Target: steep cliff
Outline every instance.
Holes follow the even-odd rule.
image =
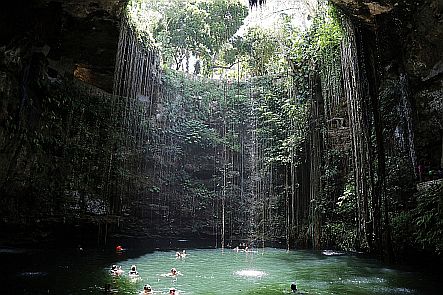
[[[94,195],[95,188],[83,184],[83,191],[71,192],[71,202],[66,197],[66,188],[69,192],[69,179],[82,182],[94,176],[88,172],[106,169],[104,165],[107,152],[101,148],[103,141],[112,149],[112,134],[109,129],[113,127],[111,103],[112,97],[98,87],[111,93],[119,33],[119,24],[126,1],[55,1],[35,0],[31,1],[12,1],[0,13],[0,180],[2,239],[10,241],[35,241],[55,238],[54,231],[63,232],[67,227],[78,233],[82,222],[72,221],[74,217],[78,220],[83,219],[83,224],[94,224],[94,233],[98,223],[89,216],[105,211],[103,203],[88,197]],[[88,138],[89,144],[82,147],[81,138]],[[81,84],[80,80],[98,88],[93,88]],[[78,175],[72,178],[73,173]]]
[[[63,232],[71,234],[75,241],[89,238],[100,245],[105,243],[108,233],[118,227],[126,234],[146,233],[181,234],[167,222],[185,223],[187,233],[199,235],[203,227],[210,236],[213,224],[207,222],[213,214],[212,192],[198,187],[218,164],[210,158],[198,164],[183,162],[182,171],[177,171],[177,150],[170,150],[175,139],[174,125],[167,138],[161,110],[152,122],[141,116],[132,122],[118,122],[125,104],[131,104],[131,112],[137,112],[139,104],[149,103],[149,94],[165,91],[157,87],[162,81],[158,75],[152,79],[157,85],[141,82],[147,90],[130,103],[111,95],[119,37],[119,31],[125,0],[90,0],[76,1],[24,0],[14,2],[0,12],[0,184],[2,225],[4,229],[1,240],[33,241],[55,237]],[[374,163],[374,186],[367,190],[383,190],[395,209],[389,212],[407,211],[415,205],[415,183],[420,177],[418,168],[421,164],[429,170],[436,170],[442,166],[443,92],[443,33],[442,22],[443,4],[442,0],[402,1],[330,0],[348,16],[355,31],[355,46],[367,96],[368,117],[374,129],[365,140],[371,141]],[[146,134],[138,138],[140,145],[129,146],[123,137],[132,133],[122,134],[122,124],[138,128],[137,122],[146,123],[141,128],[156,127],[157,144],[161,149],[151,150],[156,142],[141,142]],[[326,121],[338,130],[329,137],[338,150],[351,150],[345,107],[341,107],[340,117]],[[159,194],[161,188],[184,179],[189,183],[178,206],[168,195],[178,193],[173,185]],[[141,64],[138,59],[132,62],[142,72],[152,64],[158,69],[159,61],[157,56]],[[172,98],[153,107],[174,109],[172,97],[182,90],[180,82],[175,93],[168,94]],[[341,173],[340,187],[330,189],[337,195],[343,190],[345,169]],[[156,177],[145,178],[135,174],[136,170],[149,172]],[[140,216],[152,223],[133,225]],[[206,201],[205,206],[197,206],[196,194]],[[129,77],[135,84],[140,72],[135,71]],[[198,155],[197,147],[192,146],[188,155]],[[121,218],[135,222],[120,226]],[[194,183],[185,178],[190,175],[201,182]],[[194,125],[181,128],[191,131],[200,127]],[[147,156],[150,162],[140,163],[139,159]],[[321,180],[320,170],[316,171],[315,180]],[[125,86],[125,81],[117,81],[116,85]],[[163,222],[164,227],[158,229],[158,222]],[[136,47],[141,57],[144,51]],[[188,158],[202,160],[203,156]],[[337,166],[349,165],[344,161]],[[127,51],[128,57],[135,58]]]

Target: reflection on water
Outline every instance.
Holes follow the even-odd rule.
[[[20,276],[27,277],[32,277],[45,276],[48,274],[45,272],[24,272],[20,273]]]
[[[430,274],[400,270],[388,267],[374,260],[361,258],[343,253],[331,255],[319,252],[301,251],[287,251],[279,249],[266,248],[254,253],[237,252],[229,250],[205,249],[187,249],[188,257],[176,260],[175,254],[176,250],[142,253],[129,249],[122,254],[109,251],[55,252],[38,252],[22,253],[6,252],[0,253],[1,264],[9,270],[3,278],[5,282],[3,290],[10,290],[8,294],[104,294],[106,283],[112,294],[139,294],[145,284],[151,285],[156,294],[169,294],[169,287],[175,287],[181,295],[206,294],[262,294],[267,295],[280,294],[289,294],[291,282],[296,281],[298,289],[307,294],[421,294],[428,295],[441,293],[438,287],[438,273]],[[121,266],[124,272],[121,276],[111,276],[108,269],[114,264]],[[140,276],[135,280],[130,278],[128,274],[131,265],[136,265]],[[182,274],[174,276],[161,276],[169,271],[174,267]]]
[[[266,273],[262,271],[252,270],[239,270],[241,271],[236,271],[235,273],[237,276],[261,278],[262,276],[266,275]]]
[[[323,253],[321,254],[328,256],[339,256],[344,255],[347,253],[340,251],[329,250],[325,250],[321,252]]]

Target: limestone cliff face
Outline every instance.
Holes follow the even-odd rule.
[[[54,212],[62,214],[80,211],[97,215],[102,214],[104,205],[94,198],[94,190],[104,189],[91,184],[101,183],[104,171],[111,171],[106,163],[110,162],[112,138],[108,136],[112,131],[107,124],[113,110],[106,110],[107,93],[112,92],[113,78],[122,12],[127,0],[18,0],[9,2],[8,7],[0,10],[0,211],[3,223],[6,219],[5,212],[14,217],[24,216],[24,223],[34,225],[34,220],[28,210],[34,209],[49,216]],[[418,162],[425,159],[437,166],[441,154],[443,119],[443,0],[330,0],[352,18],[357,27],[363,60],[367,69],[376,68],[370,83],[379,95],[384,118],[385,136],[388,145],[394,145],[395,133],[400,125],[397,121],[404,118],[396,113],[405,95],[414,108],[415,140]],[[61,94],[58,100],[44,100],[48,90],[69,79],[83,81],[104,90],[103,94],[89,96],[83,100],[96,101],[95,109],[90,109],[74,102],[63,102]],[[64,191],[50,191],[57,185],[54,174],[63,180],[69,179]],[[74,186],[81,187],[71,196],[74,204],[71,209],[68,200],[62,198]],[[57,112],[61,122],[52,117],[53,112]],[[51,140],[63,138],[61,144]],[[99,234],[106,231],[98,225]],[[109,175],[111,179],[118,179],[118,175]],[[49,220],[49,226],[55,224],[56,220]],[[86,141],[82,146],[77,138]],[[75,177],[64,171],[75,172]],[[37,204],[48,204],[46,209]],[[199,167],[195,172],[201,172],[203,168]],[[68,157],[71,152],[76,156]],[[56,221],[66,222],[63,218]],[[65,167],[66,163],[73,167]]]
[[[391,40],[392,44],[403,57],[406,69],[413,79],[428,80],[435,77],[440,74],[442,70],[443,46],[443,1],[439,0],[412,1],[398,0],[381,0],[377,1],[373,0],[331,0],[331,2],[341,8],[347,14],[357,19],[363,24],[371,28],[375,31],[379,31],[380,27],[389,24],[389,27],[384,27],[385,33],[389,33],[398,37]]]
[[[417,162],[429,161],[436,170],[443,164],[441,158],[441,150],[443,127],[443,72],[443,1],[439,0],[410,1],[402,0],[331,0],[336,6],[353,19],[358,28],[360,37],[365,46],[363,52],[367,57],[377,64],[376,80],[374,86],[380,95],[380,103],[386,107],[382,111],[386,112],[395,105],[399,106],[402,95],[407,97],[408,102],[412,107],[412,118],[415,134],[415,147],[417,151]],[[400,130],[394,121],[385,118],[385,125],[389,131],[387,137],[394,138],[394,130]],[[370,62],[366,62],[366,66],[371,66]]]
[[[8,2],[0,11],[0,207],[1,223],[0,243],[4,240],[31,241],[50,239],[48,229],[56,229],[58,224],[67,224],[60,232],[66,232],[66,237],[74,233],[65,229],[74,228],[71,217],[87,219],[77,224],[98,224],[88,217],[103,213],[106,207],[101,199],[94,197],[96,188],[70,189],[70,174],[75,173],[79,184],[86,183],[82,175],[93,176],[88,172],[84,174],[83,163],[88,163],[90,172],[97,171],[97,177],[106,167],[99,164],[109,157],[110,150],[98,148],[97,143],[103,142],[103,146],[111,144],[112,113],[107,92],[112,92],[113,79],[121,16],[127,0],[18,0]],[[89,88],[72,86],[78,79],[106,91]],[[91,138],[86,149],[76,144]],[[86,231],[94,231],[91,226],[86,226]],[[66,151],[76,149],[74,154]],[[66,157],[67,152],[74,157]],[[67,200],[67,191],[70,196]]]
[[[49,76],[55,79],[57,75],[70,76],[74,75],[78,78],[108,91],[112,89],[112,79],[119,34],[119,22],[126,0],[89,0],[75,1],[33,0],[31,1],[12,1],[7,9],[2,9],[0,20],[0,51],[14,59],[18,67],[23,66],[34,55],[40,53],[44,55],[50,72]]]

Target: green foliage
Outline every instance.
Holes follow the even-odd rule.
[[[355,185],[352,181],[351,183],[351,178],[349,178],[349,182],[347,183],[343,192],[343,195],[338,198],[337,206],[337,212],[339,215],[343,215],[343,219],[347,219],[352,218],[355,213],[357,200],[356,202],[357,195],[356,197]]]
[[[204,60],[207,71],[211,68],[216,56],[227,41],[239,28],[247,14],[247,7],[237,0],[207,0],[189,1],[183,0],[143,2],[139,0],[132,0],[129,5],[128,11],[142,39],[155,40],[161,49],[164,58],[169,65],[173,65],[176,70],[181,68],[184,61],[189,64],[191,55]]]
[[[356,235],[355,218],[357,207],[357,197],[355,189],[355,184],[352,177],[348,175],[347,180],[348,180],[343,189],[342,195],[338,197],[336,204],[326,204],[328,212],[325,217],[325,222],[322,228],[322,245],[349,251],[355,251]],[[334,175],[337,171],[326,170],[326,177],[332,178],[325,182],[328,186],[338,186],[340,185]],[[329,201],[332,201],[334,196],[334,192],[328,192]],[[335,187],[331,190],[337,190],[337,188]]]
[[[386,176],[386,185],[387,195],[391,204],[397,209],[408,208],[411,206],[412,196],[416,189],[415,184],[415,177],[412,172],[413,171],[411,161],[408,154],[403,156],[391,156],[387,158],[386,164],[386,168],[389,172]]]
[[[355,251],[355,247],[356,233],[355,226],[351,223],[338,220],[334,222],[327,222],[322,228],[322,245],[325,247],[330,247],[339,249],[347,251]]]
[[[204,78],[199,78],[191,79],[187,76],[178,72],[168,71],[164,78],[166,83],[171,91],[180,93],[180,95],[175,95],[175,99],[165,102],[165,112],[169,113],[167,116],[175,119],[174,125],[171,127],[171,131],[186,149],[193,148],[213,148],[226,143],[230,149],[234,150],[238,149],[237,143],[239,138],[238,130],[233,130],[224,137],[221,133],[221,125],[224,119],[236,128],[240,128],[244,123],[247,113],[246,109],[248,97],[241,93],[245,92],[244,85],[235,85]]]
[[[201,121],[194,120],[190,120],[183,123],[182,130],[180,131],[184,136],[184,141],[188,144],[193,146],[197,145],[204,146],[216,146],[220,141],[218,134],[216,133],[214,129],[210,128]]]
[[[205,21],[209,29],[209,40],[207,40],[206,47],[209,51],[211,55],[217,54],[221,47],[227,40],[233,36],[241,25],[248,12],[246,7],[239,1],[233,0],[215,0],[211,1],[201,1],[198,5],[200,8],[207,12],[207,17]]]
[[[237,60],[243,60],[246,64],[248,69],[252,76],[262,76],[269,73],[270,66],[276,58],[277,42],[279,41],[274,37],[272,32],[261,28],[250,28],[243,37],[234,39],[232,42],[232,46],[236,46],[234,51],[237,55]],[[225,62],[232,61],[232,57],[230,57],[231,60],[226,60]]]
[[[316,46],[321,54],[327,53],[329,48],[337,48],[340,44],[343,37],[343,33],[341,27],[340,19],[335,8],[331,7],[327,7],[327,11],[325,12],[323,16],[318,17],[314,20],[314,24],[312,29],[315,42],[314,46]]]
[[[413,222],[415,226],[415,237],[416,241],[420,246],[421,248],[440,255],[443,253],[443,181],[438,181],[428,184],[427,190],[423,190],[418,194],[417,203],[417,207],[412,211],[414,217]]]
[[[121,139],[121,135],[118,131],[115,119],[116,110],[111,102],[115,98],[110,95],[93,91],[78,83],[64,81],[42,91],[38,97],[31,97],[24,107],[28,108],[27,103],[34,107],[23,110],[23,120],[18,129],[9,130],[12,140],[15,136],[19,136],[9,167],[13,172],[13,176],[2,188],[7,195],[15,196],[19,203],[23,201],[22,206],[23,210],[28,216],[44,214],[58,214],[62,212],[73,215],[77,210],[84,213],[102,214],[111,211],[109,204],[111,196],[108,190],[111,187],[118,189],[117,172],[128,173],[119,167],[112,169],[110,159],[115,158],[114,151],[115,146]],[[21,196],[24,194],[39,202],[27,203]]]
[[[417,202],[409,209],[404,209],[400,212],[391,215],[392,235],[393,244],[397,253],[401,255],[406,252],[415,249],[420,249],[432,254],[442,255],[443,247],[443,215],[442,211],[443,201],[443,182],[436,181],[422,184],[420,190],[413,198],[410,196],[411,201]]]
[[[415,237],[414,238],[416,229],[415,226],[412,226],[414,217],[412,211],[404,211],[394,214],[391,218],[392,236],[393,246],[397,253],[401,255],[407,251],[411,249],[417,248],[417,245]]]

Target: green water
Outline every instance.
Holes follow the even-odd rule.
[[[5,289],[12,290],[10,294],[103,294],[104,283],[110,283],[115,294],[138,294],[142,289],[144,284],[150,284],[157,294],[168,294],[169,287],[175,287],[181,295],[202,294],[290,294],[290,283],[295,280],[299,289],[304,294],[442,294],[437,287],[439,273],[427,274],[415,271],[408,271],[387,267],[375,260],[361,258],[351,255],[336,256],[307,251],[287,251],[280,249],[266,248],[254,253],[235,252],[231,250],[209,249],[188,249],[189,256],[183,259],[176,259],[174,251],[155,251],[146,254],[129,250],[121,254],[109,252],[86,251],[79,253],[34,254],[28,256],[25,264],[16,266],[15,274],[8,279]],[[108,271],[112,264],[120,265],[125,270],[125,274],[119,277],[111,276]],[[131,279],[127,274],[132,264],[136,265],[140,275],[139,279]],[[175,278],[163,277],[173,266],[183,274]]]

